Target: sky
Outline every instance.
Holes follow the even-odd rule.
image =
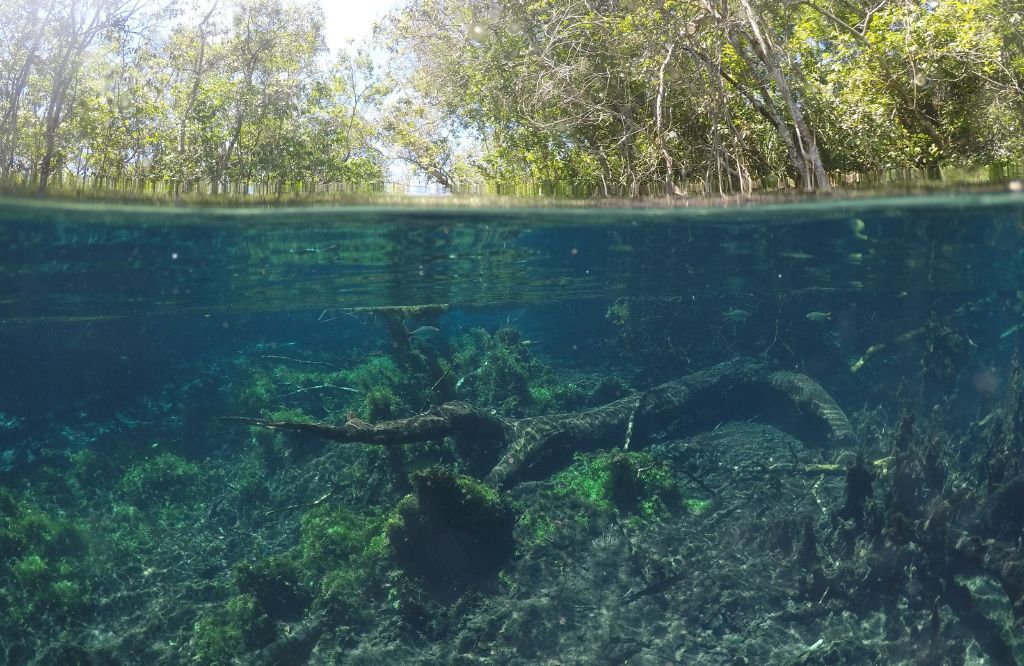
[[[354,40],[357,45],[371,34],[373,23],[398,4],[398,0],[320,0],[325,16],[325,34],[328,47],[334,52],[346,45],[349,40]]]

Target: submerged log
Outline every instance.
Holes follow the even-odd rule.
[[[689,429],[709,428],[722,421],[755,417],[780,426],[811,445],[852,445],[855,436],[846,414],[822,386],[804,374],[770,368],[767,364],[746,359],[736,359],[594,408],[578,412],[517,419],[504,418],[462,402],[448,402],[411,417],[372,424],[355,418],[340,426],[236,417],[231,419],[274,430],[312,434],[331,441],[391,446],[451,436],[484,452],[505,450],[486,476],[487,482],[504,487],[528,478],[538,478],[564,465],[574,452],[621,446],[627,448],[644,444],[655,434],[685,420]],[[462,446],[472,459],[473,450]]]

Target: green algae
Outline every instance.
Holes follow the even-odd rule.
[[[491,334],[481,328],[475,328],[458,338],[454,346],[451,363],[454,370],[460,378],[455,384],[458,397],[479,406],[491,407],[511,416],[537,415],[570,409],[584,403],[588,394],[576,383],[559,379],[549,365],[530,355],[530,341],[524,339],[518,331],[505,326]]]
[[[365,615],[366,608],[354,600],[374,596],[371,589],[380,579],[390,562],[392,552],[384,531],[388,516],[380,513],[357,513],[344,507],[322,505],[307,511],[301,518],[300,539],[296,552],[308,585],[315,590],[315,607],[328,609],[352,621]]]
[[[200,475],[198,466],[173,453],[162,453],[154,457],[134,464],[125,472],[117,486],[119,493],[130,503],[141,508],[158,506],[162,504],[181,502],[189,498],[196,486]]]
[[[223,608],[202,617],[195,623],[193,641],[195,658],[199,663],[212,665],[233,664],[239,656],[268,644],[276,637],[276,631],[255,596],[243,594],[234,596],[227,600]]]
[[[574,463],[551,478],[555,494],[576,497],[601,512],[615,512],[627,515],[637,515],[646,518],[655,518],[675,509],[686,508],[687,504],[683,503],[679,484],[668,465],[657,460],[648,452],[634,452],[613,451],[593,454],[575,454]]]
[[[24,497],[20,498],[0,488],[0,608],[1,613],[20,622],[39,622],[44,618],[62,624],[93,603],[89,593],[90,581],[97,573],[95,561],[91,558],[83,527],[53,511],[46,510]]]

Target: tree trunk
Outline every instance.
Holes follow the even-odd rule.
[[[789,116],[795,136],[790,136],[786,146],[798,149],[796,156],[791,155],[794,165],[804,182],[804,189],[809,190],[817,189],[827,191],[831,188],[814,136],[801,109],[797,103],[773,44],[761,31],[761,17],[749,0],[741,0],[752,35],[752,43],[755,53],[765,68],[771,80],[782,99]],[[788,126],[785,134],[790,134]]]
[[[665,71],[672,57],[675,46],[670,43],[658,72],[658,87],[656,95],[655,112],[655,132],[664,164],[664,196],[669,197],[673,196],[676,192],[673,181],[673,161],[665,142],[665,130],[663,126],[663,102],[666,94],[665,77]]]

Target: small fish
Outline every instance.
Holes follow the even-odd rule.
[[[869,237],[864,232],[866,225],[864,221],[860,219],[853,219],[850,225],[855,237],[860,240],[869,240]]]
[[[814,311],[808,313],[805,315],[807,319],[813,322],[823,322],[831,319],[831,313],[818,311]]]
[[[1000,339],[1004,339],[1012,335],[1019,329],[1020,325],[1019,324],[1013,326],[1006,330],[1000,335]]]
[[[738,308],[734,308],[722,314],[722,316],[726,319],[737,322],[743,322],[751,316],[750,312]]]
[[[807,260],[815,258],[813,255],[800,251],[796,251],[794,252],[784,252],[780,253],[780,256],[793,259],[800,260]]]
[[[431,326],[422,326],[415,329],[409,333],[409,339],[424,342],[436,337],[440,331],[437,327]]]
[[[264,342],[253,345],[252,349],[256,351],[270,351],[284,348],[295,347],[298,343],[293,341],[291,342],[278,343],[276,342]]]
[[[855,373],[859,371],[865,364],[869,356],[886,348],[884,344],[876,344],[878,345],[873,345],[867,349],[862,357],[861,357],[851,365],[850,370]]]
[[[997,412],[992,412],[980,420],[975,422],[974,425],[978,427],[982,427],[986,425],[991,421],[997,416]]]
[[[731,322],[744,322],[752,317],[745,309],[739,309],[738,307],[734,307],[725,313],[721,313],[723,317]]]

